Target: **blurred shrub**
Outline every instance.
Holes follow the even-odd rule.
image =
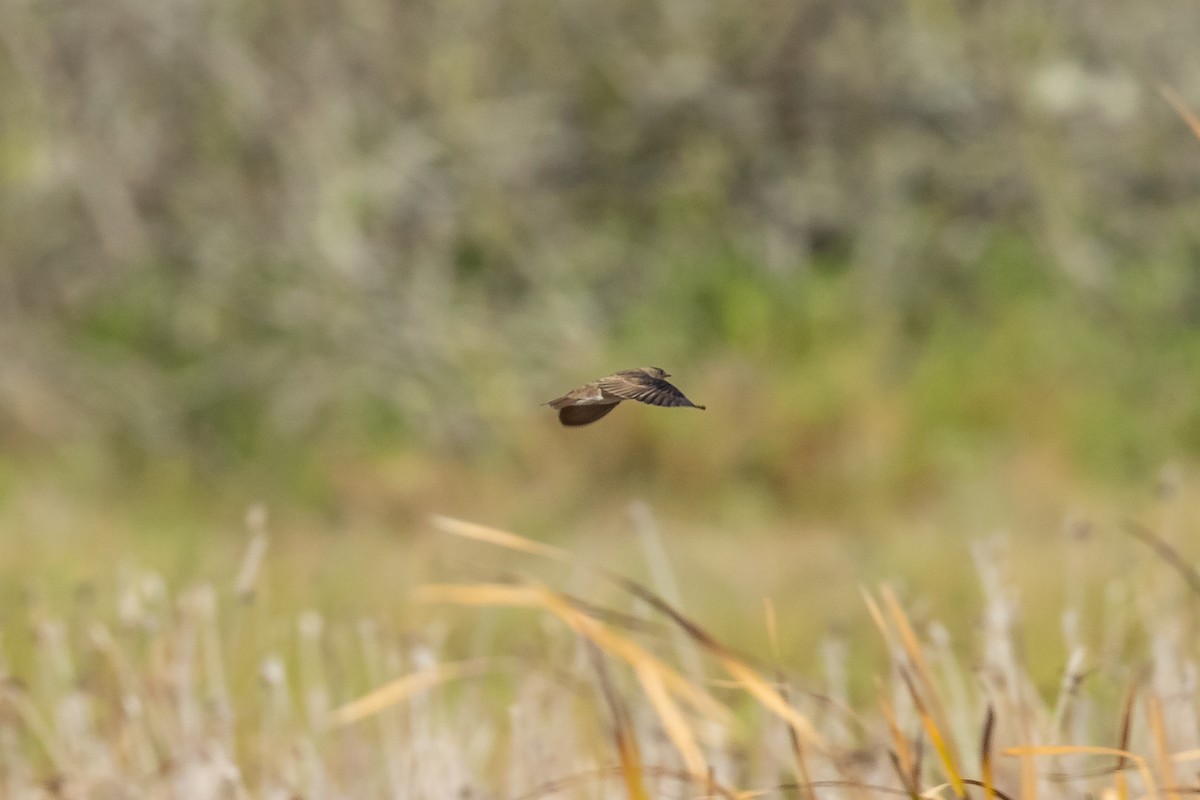
[[[1200,71],[1200,7],[1176,0],[1147,9],[1114,0],[1037,6],[775,0],[746,5],[704,0],[621,0],[601,4],[449,1],[80,3],[6,3],[0,20],[0,444],[103,442],[136,464],[169,454],[215,465],[306,452],[319,445],[376,441],[475,453],[507,414],[620,357],[673,363],[744,358],[780,371],[775,387],[826,371],[813,366],[839,338],[863,343],[914,405],[914,427],[1011,424],[1028,370],[1077,370],[1082,388],[1099,393],[1095,423],[1064,399],[1087,459],[1132,435],[1122,410],[1169,394],[1177,399],[1157,438],[1190,430],[1189,448],[1200,448],[1191,370],[1200,316],[1200,149],[1153,91],[1157,83],[1191,87]]]

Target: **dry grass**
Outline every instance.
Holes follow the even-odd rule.
[[[434,527],[475,550],[501,548],[525,562],[525,578],[421,586],[412,598],[420,623],[401,633],[382,616],[357,622],[327,622],[315,611],[279,616],[261,606],[256,564],[271,558],[258,528],[243,564],[225,583],[175,589],[154,573],[125,571],[110,593],[70,607],[32,606],[27,619],[7,619],[0,641],[10,652],[28,630],[32,649],[7,664],[0,701],[0,793],[12,798],[87,797],[214,798],[237,797],[633,797],[952,797],[1042,798],[1180,796],[1198,791],[1194,763],[1200,756],[1200,705],[1195,687],[1197,599],[1171,563],[1158,564],[1154,582],[1112,584],[1108,605],[1069,605],[1061,611],[1069,657],[1056,692],[1038,684],[1027,669],[1020,618],[1046,609],[1021,609],[1019,569],[991,544],[977,546],[978,625],[973,642],[951,643],[937,622],[917,620],[889,585],[865,591],[864,623],[872,618],[889,656],[875,664],[875,696],[854,698],[845,692],[847,661],[832,659],[823,679],[800,675],[779,660],[734,651],[667,598],[675,579],[664,556],[654,569],[656,589],[509,532],[443,518]],[[521,608],[529,634],[518,641],[479,637],[504,608]],[[1168,546],[1160,533],[1138,528],[1138,535],[1187,564],[1188,549]],[[540,561],[567,572],[569,592],[531,576],[544,572]],[[770,603],[764,624],[776,642],[777,614]],[[658,536],[643,508],[643,537]],[[1095,646],[1078,632],[1089,628],[1100,632]],[[457,644],[453,627],[475,644]]]

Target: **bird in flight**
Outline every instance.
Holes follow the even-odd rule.
[[[665,379],[670,375],[656,366],[621,371],[587,384],[545,404],[558,411],[561,424],[565,426],[582,426],[598,420],[610,412],[623,400],[633,400],[651,405],[670,407],[691,407],[703,410],[706,406],[694,404],[677,388]]]

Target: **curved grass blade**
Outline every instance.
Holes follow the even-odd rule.
[[[437,665],[408,674],[372,691],[360,698],[336,709],[330,715],[329,726],[334,728],[346,726],[433,688],[450,680],[483,671],[487,664],[482,661],[466,661]]]
[[[1125,761],[1132,762],[1144,781],[1145,794],[1149,797],[1155,797],[1158,791],[1156,783],[1145,759],[1138,755],[1127,750],[1102,746],[1080,745],[1048,745],[1046,746],[1016,746],[1007,748],[1002,751],[1002,755],[1015,757],[1030,756],[1046,756],[1079,754],[1114,755],[1120,757],[1122,765]],[[1127,792],[1120,793],[1124,783],[1122,771],[1116,775],[1122,776],[1118,797],[1127,797]]]
[[[1135,538],[1151,547],[1161,559],[1176,570],[1183,578],[1194,592],[1200,595],[1200,573],[1181,555],[1169,544],[1144,525],[1131,521],[1126,521],[1124,527],[1127,532]]]

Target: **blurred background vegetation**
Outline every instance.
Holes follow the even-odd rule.
[[[1002,646],[1050,699],[1068,663],[1110,707],[1153,659],[1170,663],[1174,636],[1195,644],[1194,604],[1149,548],[1122,533],[1132,518],[1194,562],[1200,432],[1200,143],[1162,92],[1200,110],[1200,5],[1191,0],[1030,2],[837,0],[339,0],[0,0],[0,702],[25,691],[51,721],[69,718],[55,700],[90,691],[100,709],[126,708],[105,678],[104,625],[159,702],[174,702],[162,665],[225,649],[230,691],[195,695],[231,727],[270,717],[306,655],[327,659],[335,705],[431,660],[496,656],[561,667],[575,640],[524,612],[430,608],[411,601],[415,583],[525,576],[541,568],[507,554],[433,536],[431,511],[565,543],[580,564],[608,566],[653,585],[729,645],[829,679],[833,698],[875,697],[881,645],[858,589],[891,580],[916,626],[974,670]],[[599,375],[638,365],[663,366],[706,413],[625,406],[593,427],[567,431],[541,403]],[[503,742],[520,706],[497,690],[495,716],[482,717],[469,694],[452,750],[477,734]],[[549,566],[536,579],[599,603],[585,568]],[[390,649],[385,670],[339,659],[362,639],[370,666],[374,638]],[[767,645],[763,598],[779,607],[779,652]],[[33,776],[55,775],[28,732]],[[1173,709],[1187,689],[1158,677],[1161,695]],[[1077,740],[1115,743],[1116,711],[1101,736]],[[257,733],[237,744],[259,760]],[[197,651],[189,619],[207,626]],[[6,744],[17,713],[0,714]]]
[[[212,518],[232,526],[251,500],[294,510],[314,528],[374,526],[397,530],[435,510],[517,527],[536,536],[626,524],[608,512],[640,497],[692,530],[728,523],[769,530],[873,531],[938,510],[981,531],[1027,508],[1055,525],[1076,505],[1148,493],[1164,463],[1186,469],[1200,448],[1200,145],[1158,92],[1172,86],[1192,108],[1200,104],[1200,6],[1177,0],[1146,7],[1115,0],[1051,3],[644,0],[599,3],[453,0],[153,3],[9,2],[0,7],[0,496],[11,530],[131,525],[182,561],[197,557]],[[644,363],[666,367],[706,414],[624,408],[595,427],[565,431],[539,403],[603,373]]]

